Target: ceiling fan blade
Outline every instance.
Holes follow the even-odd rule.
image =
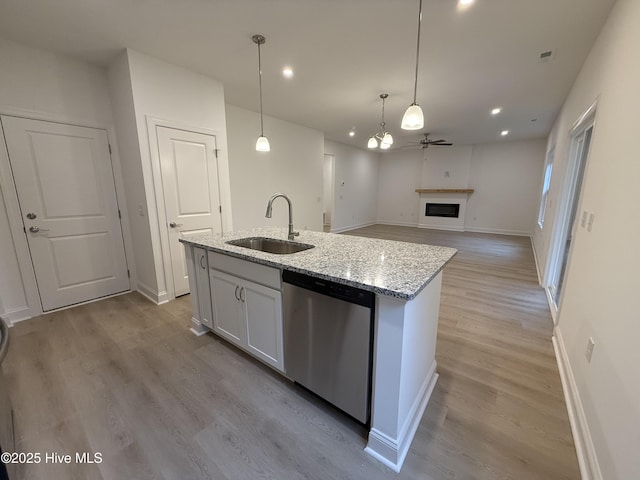
[[[439,143],[446,142],[444,139],[440,139],[438,140],[428,140],[429,143],[435,144]]]
[[[432,145],[441,146],[451,146],[454,144],[450,143],[432,143]]]

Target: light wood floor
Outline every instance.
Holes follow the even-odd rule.
[[[397,475],[365,454],[366,429],[213,335],[197,338],[189,332],[190,305],[188,296],[159,307],[134,293],[52,314],[19,324],[11,330],[12,344],[4,365],[14,406],[20,452],[102,452],[103,462],[96,465],[27,465],[20,469],[22,479],[217,479],[499,479],[530,480],[579,479],[577,461],[550,338],[552,325],[544,295],[537,282],[530,242],[528,238],[421,230],[411,228],[375,226],[356,231],[351,234],[452,246],[461,250],[445,270],[437,347],[437,360],[440,377],[401,473]]]

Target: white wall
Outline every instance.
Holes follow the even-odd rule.
[[[152,118],[163,120],[187,129],[191,127],[210,130],[216,133],[220,187],[223,201],[223,220],[227,226],[231,226],[231,210],[228,200],[228,172],[225,109],[223,86],[219,81],[194,73],[129,49],[109,68],[109,77],[116,115],[123,140],[121,155],[125,161],[127,171],[126,186],[128,200],[128,208],[134,234],[134,246],[136,255],[138,288],[154,300],[160,302],[168,299],[168,280],[163,261],[162,235],[167,226],[160,224],[158,208],[165,208],[156,201],[156,191],[162,186],[154,184],[153,169],[151,149],[157,146],[156,132],[148,132],[147,119]]]
[[[577,413],[579,432],[577,442],[593,447],[600,472],[593,457],[587,462],[595,473],[593,477],[614,480],[640,478],[640,383],[638,379],[640,326],[638,302],[640,262],[640,205],[636,193],[640,184],[640,148],[638,142],[638,113],[640,109],[640,56],[637,49],[640,44],[640,3],[636,0],[618,0],[582,69],[560,113],[549,139],[550,146],[555,145],[555,163],[550,194],[553,204],[543,230],[536,232],[534,243],[540,263],[544,265],[563,173],[566,169],[569,145],[568,133],[575,121],[598,99],[596,120],[579,209],[595,213],[592,231],[578,228],[574,237],[556,329],[556,338],[560,352],[566,355],[567,362],[561,361],[560,366],[568,378],[572,403]],[[591,363],[586,361],[585,350],[589,336],[596,340]]]
[[[107,128],[113,124],[106,74],[103,69],[56,54],[0,39],[0,114],[13,114],[57,121]],[[26,252],[26,239],[24,245],[14,245],[10,233],[5,202],[0,197],[0,314],[12,320],[21,320],[37,313],[28,311],[27,296],[23,283],[29,281],[21,276],[15,249],[22,247]],[[12,196],[16,193],[3,191],[3,196]]]
[[[530,235],[533,221],[537,213],[540,182],[540,169],[545,159],[545,140],[532,141],[506,142],[468,146],[437,147],[391,152],[381,155],[380,168],[378,219],[379,223],[416,226],[419,222],[419,197],[415,188],[472,188],[476,191],[468,197],[464,230],[507,234]]]
[[[279,199],[275,201],[272,219],[264,218],[268,200],[274,192],[286,193],[293,202],[294,228],[322,231],[324,136],[322,132],[283,121],[268,116],[264,116],[264,131],[271,145],[271,152],[255,152],[255,142],[260,133],[260,117],[258,113],[227,104],[226,111],[232,205],[233,209],[234,229],[239,230],[262,226],[288,227],[288,209],[285,200]]]
[[[470,167],[473,150],[473,146],[463,145],[453,145],[455,146],[441,147],[432,146],[426,149],[416,149],[423,154],[421,181],[420,188],[447,188],[451,189],[466,188],[469,184]]]
[[[423,155],[422,149],[406,149],[408,150],[391,151],[380,155],[379,170],[379,180],[377,196],[377,219],[378,223],[386,224],[416,226],[418,222],[418,195],[414,190],[421,187]]]
[[[377,193],[378,187],[379,153],[364,150],[333,141],[325,141],[324,146],[325,153],[334,155],[334,193],[331,232],[338,232],[376,223],[377,215]]]
[[[465,221],[465,230],[520,235],[532,235],[532,226],[536,220],[541,183],[540,171],[543,167],[545,158],[546,140],[540,140],[474,145],[469,175],[469,187],[476,191],[469,196]]]

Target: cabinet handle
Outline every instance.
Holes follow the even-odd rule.
[[[238,291],[239,287],[240,286],[236,285],[235,290],[235,297],[237,301],[240,301],[240,296],[239,298]]]
[[[245,303],[245,298],[244,293],[245,289],[243,286],[240,290],[240,301],[243,303]]]
[[[204,265],[204,261],[205,259],[204,255],[200,257],[200,263],[199,261],[201,268],[206,270],[206,266]]]

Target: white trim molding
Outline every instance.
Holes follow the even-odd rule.
[[[569,418],[578,460],[582,480],[603,480],[595,448],[575,379],[572,370],[559,326],[555,326],[552,340],[560,375]]]
[[[167,228],[167,220],[159,150],[157,128],[163,127],[214,136],[216,140],[216,148],[219,153],[217,157],[218,165],[218,180],[220,199],[222,210],[222,232],[232,231],[230,181],[228,163],[226,152],[226,138],[221,131],[193,126],[176,121],[157,118],[146,114],[147,137],[151,163],[151,177],[154,188],[158,237],[160,241],[159,252],[161,256],[162,271],[158,276],[163,275],[166,291],[156,293],[145,285],[141,285],[141,293],[154,301],[154,297],[158,299],[157,303],[163,303],[175,299],[175,294],[173,282],[173,269],[171,260],[169,234]],[[154,227],[149,220],[153,238]],[[162,283],[159,277],[158,284]]]
[[[24,225],[19,205],[17,190],[13,177],[10,161],[4,140],[4,136],[0,134],[0,189],[5,203],[5,207],[20,271],[27,305],[23,308],[4,313],[13,323],[38,316],[43,313],[37,283],[27,242],[24,236]],[[62,115],[24,109],[12,106],[0,105],[0,115],[10,116],[90,128],[104,130],[111,148],[110,156],[116,197],[121,216],[121,227],[127,266],[130,272],[130,288],[135,288],[137,276],[128,214],[124,207],[127,203],[125,198],[123,176],[114,126],[93,120],[74,118]]]
[[[166,303],[173,299],[167,291],[158,292],[154,289],[139,281],[138,281],[136,290],[142,295],[154,303],[154,304],[159,305]]]

